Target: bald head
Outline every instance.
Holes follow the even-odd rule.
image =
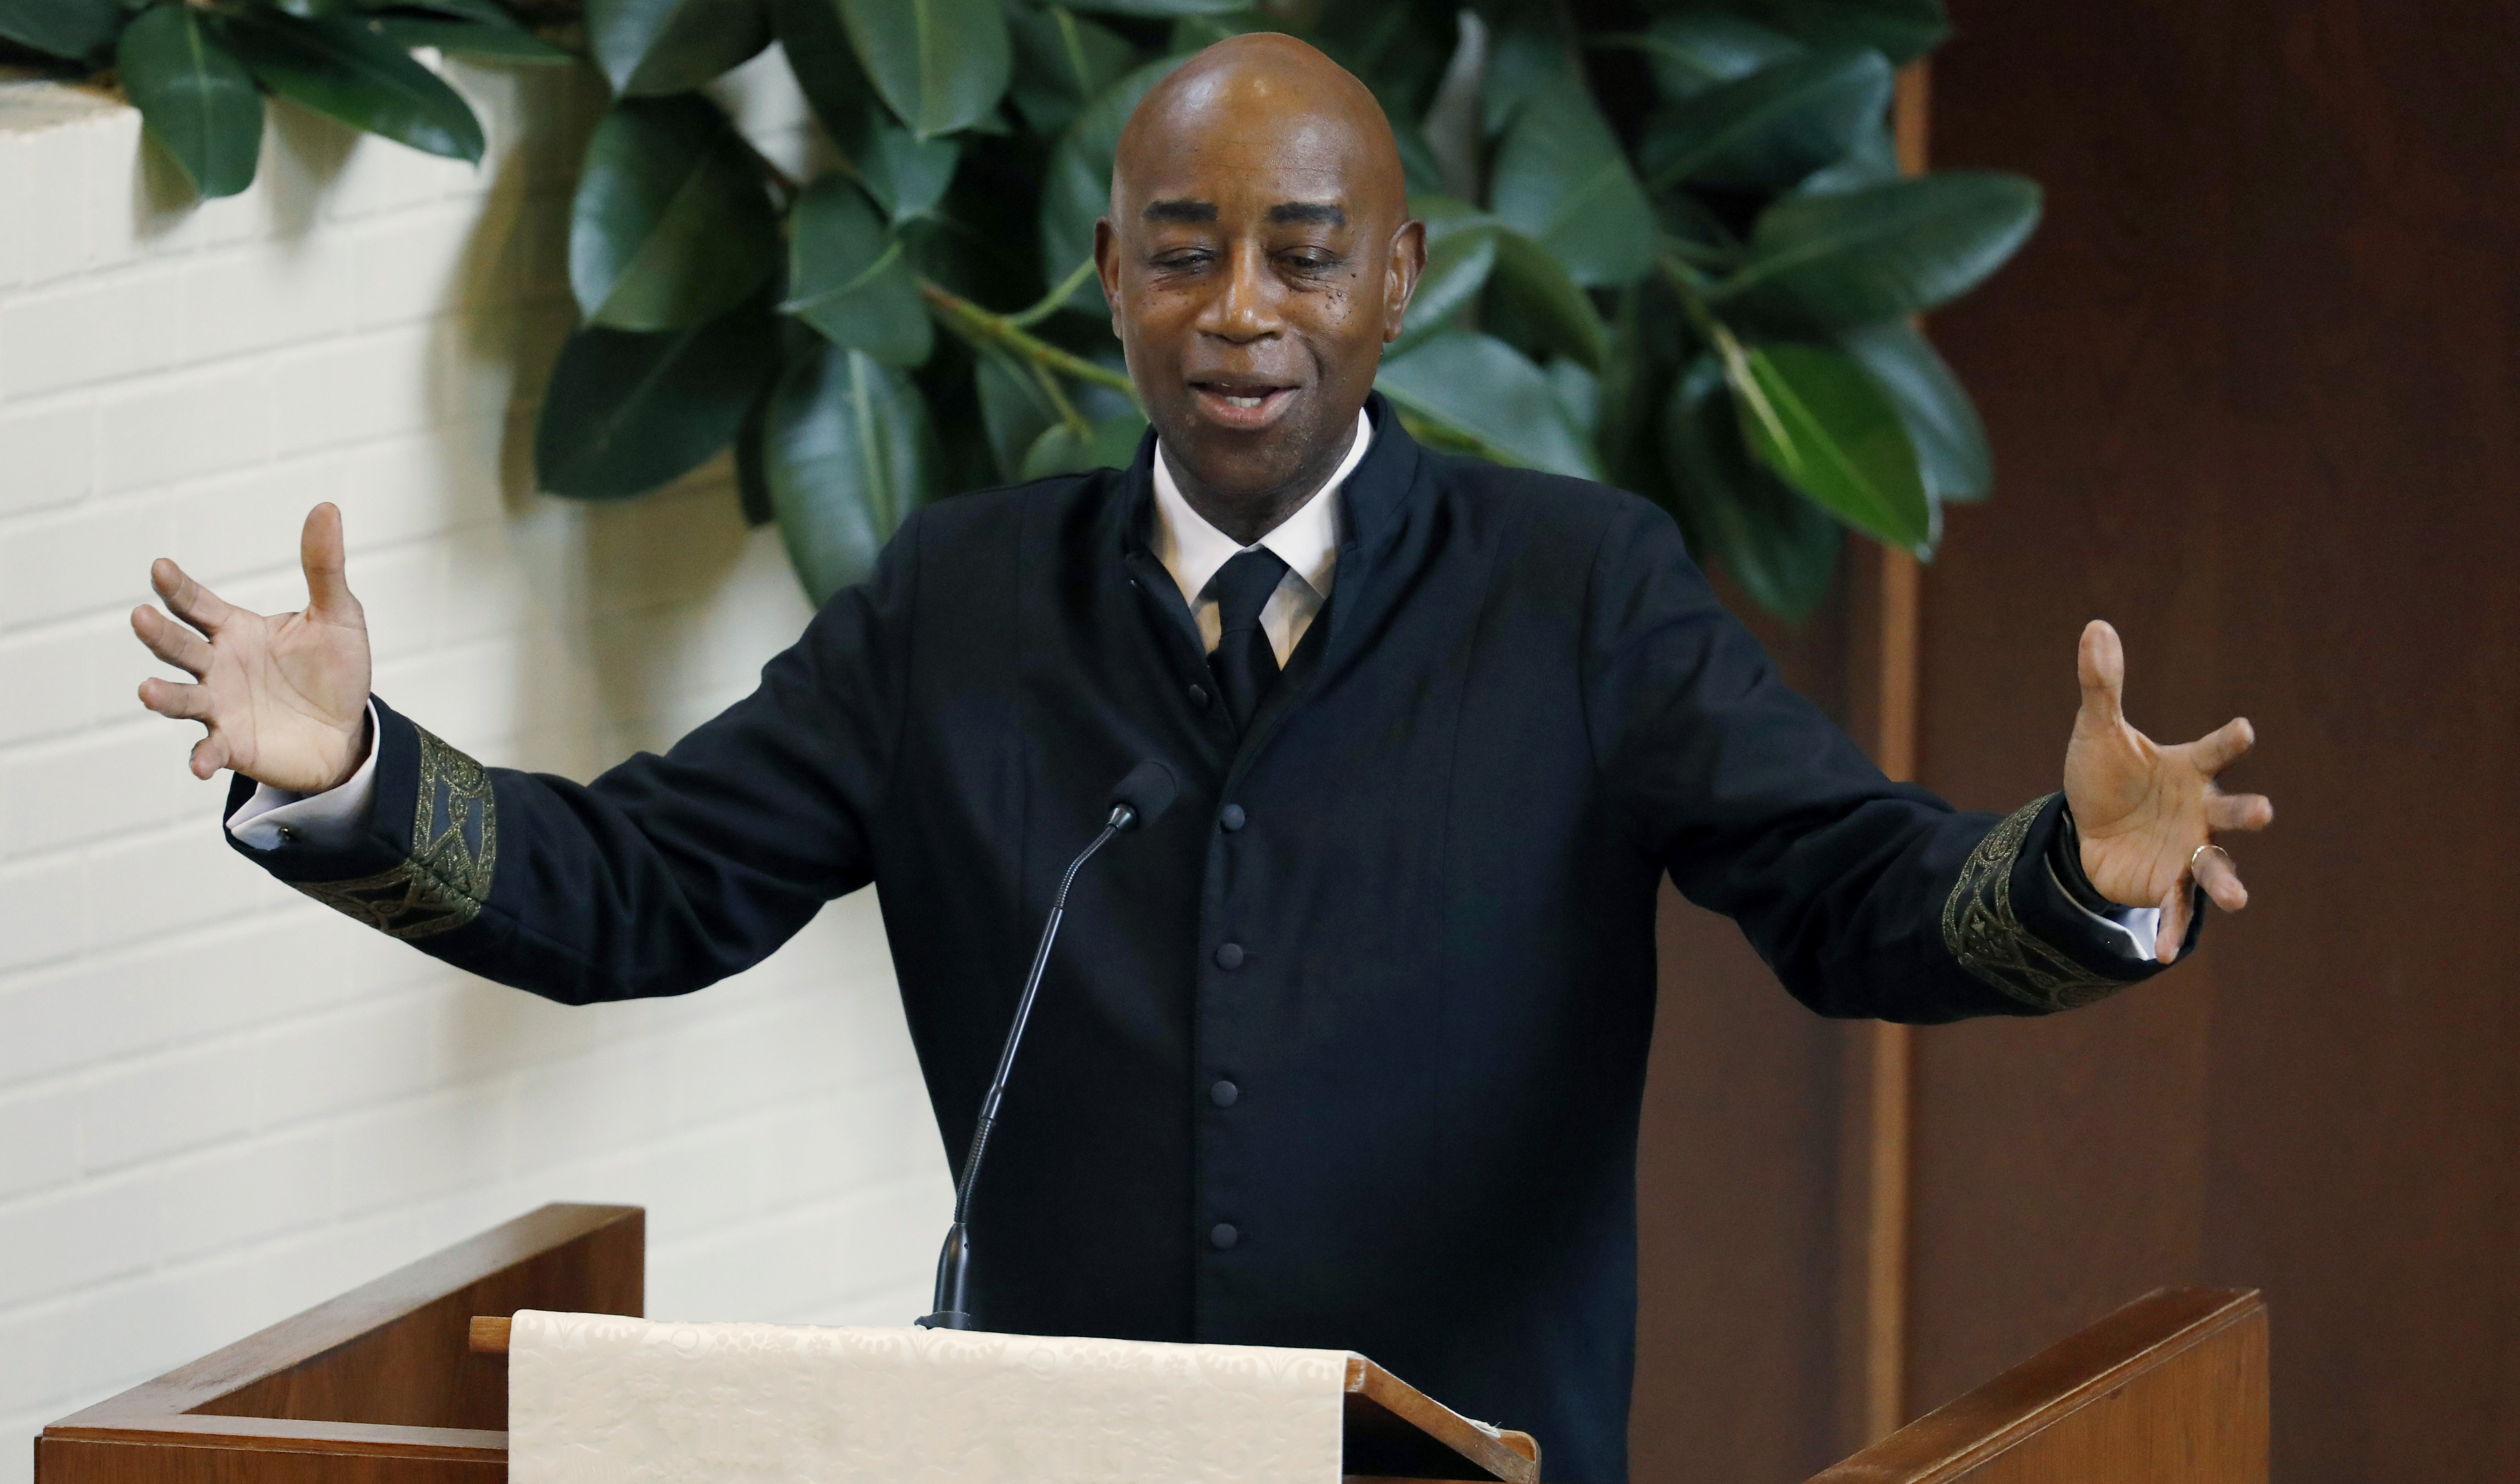
[[[1177,482],[1204,517],[1247,545],[1317,490],[1347,451],[1384,343],[1396,336],[1423,258],[1423,230],[1408,216],[1405,177],[1391,128],[1370,90],[1317,49],[1286,35],[1251,34],[1223,40],[1192,57],[1149,91],[1122,130],[1106,217],[1097,228],[1097,258],[1117,334]]]
[[[1142,204],[1147,192],[1199,155],[1248,142],[1287,157],[1334,156],[1355,187],[1369,191],[1398,213],[1405,213],[1406,179],[1391,127],[1376,99],[1358,78],[1314,47],[1289,35],[1265,32],[1229,37],[1200,51],[1151,88],[1127,120],[1119,141],[1112,187],[1112,210],[1123,212],[1123,197],[1135,190]]]

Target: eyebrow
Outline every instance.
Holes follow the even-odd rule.
[[[1270,207],[1266,219],[1275,224],[1300,223],[1344,226],[1348,223],[1344,210],[1334,202],[1283,202]]]
[[[1144,211],[1146,220],[1189,223],[1213,223],[1218,217],[1218,208],[1213,202],[1190,200],[1166,200],[1149,202]]]

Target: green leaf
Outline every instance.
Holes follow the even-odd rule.
[[[1738,17],[1710,11],[1659,17],[1644,33],[1623,40],[1645,56],[1658,93],[1666,102],[1689,97],[1802,54],[1805,48],[1791,38]]]
[[[131,18],[119,0],[0,0],[0,37],[52,56],[93,65],[102,61]]]
[[[1141,62],[1141,49],[1106,26],[1079,17],[1063,4],[1037,9],[1018,0],[1008,0],[1005,7],[1014,58],[1010,96],[1035,133],[1054,136],[1064,130],[1088,102]]]
[[[996,350],[982,350],[977,354],[974,381],[985,431],[999,477],[1010,481],[1023,477],[1026,455],[1046,431],[1060,421],[1059,413],[1035,375],[1022,364]]]
[[[254,178],[264,116],[262,100],[246,68],[211,35],[196,10],[180,5],[153,9],[135,18],[122,33],[115,55],[123,86],[148,128],[203,197],[225,197],[244,190]]]
[[[1745,443],[1763,465],[1842,519],[1891,545],[1912,549],[1925,547],[1933,534],[1933,518],[1912,443],[1889,397],[1849,354],[1833,348],[1794,344],[1754,347],[1728,358],[1727,373]]]
[[[1674,490],[1667,504],[1679,520],[1691,553],[1701,563],[1722,565],[1761,607],[1791,620],[1806,616],[1823,597],[1834,575],[1842,543],[1841,526],[1824,512],[1752,461],[1743,446],[1721,365],[1712,352],[1697,360],[1673,385],[1661,418],[1661,440]]]
[[[1904,65],[1935,47],[1949,35],[1951,28],[1942,0],[1720,0],[1721,7],[1798,39],[1815,48],[1861,47],[1881,51],[1893,64]],[[1703,9],[1708,0],[1656,0],[1655,10]]]
[[[689,91],[735,67],[763,50],[771,39],[770,18],[764,0],[586,0],[586,22],[591,55],[617,96],[655,96]]]
[[[1598,477],[1597,464],[1587,441],[1566,419],[1549,380],[1540,367],[1503,341],[1476,333],[1455,332],[1438,336],[1382,365],[1375,384],[1399,407],[1486,447],[1496,456],[1523,466],[1583,478]]]
[[[1556,257],[1522,234],[1507,231],[1497,235],[1495,266],[1487,291],[1488,330],[1545,361],[1555,354],[1565,356],[1598,373],[1607,352],[1608,333],[1587,292],[1576,284]]]
[[[573,54],[540,39],[530,32],[512,25],[490,25],[462,21],[389,14],[378,17],[376,24],[386,39],[403,48],[433,47],[445,54],[478,62],[531,65],[568,64],[577,60]]]
[[[1457,199],[1430,194],[1411,197],[1411,211],[1425,223],[1428,259],[1413,293],[1401,337],[1382,351],[1386,359],[1404,354],[1432,336],[1444,332],[1461,312],[1474,301],[1488,280],[1497,258],[1497,238],[1503,227],[1495,218]]]
[[[1578,285],[1611,285],[1631,281],[1650,267],[1654,225],[1651,209],[1607,123],[1578,78],[1568,72],[1545,82],[1523,106],[1497,156],[1491,182],[1491,208],[1504,222],[1538,242],[1562,263]]]
[[[1073,8],[1081,11],[1143,18],[1163,18],[1218,16],[1246,11],[1252,8],[1254,0],[1077,0]]]
[[[718,106],[697,95],[622,100],[593,131],[570,213],[569,281],[588,322],[624,330],[678,330],[712,318],[752,293],[775,268],[779,253],[778,224],[752,156]]]
[[[770,0],[774,33],[782,47],[790,69],[814,112],[843,152],[855,157],[852,142],[866,133],[868,112],[883,110],[849,44],[834,0]]]
[[[275,13],[239,12],[227,18],[222,32],[257,79],[272,91],[352,126],[433,155],[478,163],[485,144],[480,125],[462,97],[364,19],[343,14],[305,22]]]
[[[901,373],[856,351],[826,346],[802,353],[787,368],[768,411],[764,451],[770,497],[794,569],[817,607],[871,574],[883,545],[909,514],[928,497],[928,459],[925,404]]]
[[[949,189],[962,153],[961,140],[948,137],[922,140],[885,118],[875,122],[851,156],[864,186],[896,225],[933,209]]]
[[[1868,129],[1877,127],[1894,88],[1891,67],[1876,52],[1833,51],[1785,61],[1657,110],[1640,149],[1641,161],[1657,190],[1683,181],[1726,187],[1774,189],[1788,185],[1849,153]]]
[[[1012,59],[1007,23],[996,0],[836,0],[847,35],[864,69],[894,113],[920,137],[927,138],[972,125],[992,111],[1011,80]]]
[[[1164,49],[1167,55],[1187,56],[1233,36],[1270,28],[1267,15],[1246,10],[1219,16],[1184,16],[1176,19],[1170,28]]]
[[[1102,468],[1123,469],[1133,462],[1148,423],[1133,409],[1112,415],[1093,426],[1089,433],[1081,439],[1067,424],[1055,424],[1041,434],[1024,458],[1020,476],[1027,481]]]
[[[1186,59],[1172,56],[1142,67],[1106,88],[1076,118],[1052,152],[1041,196],[1040,250],[1044,279],[1054,286],[1093,252],[1095,224],[1108,209],[1110,181],[1119,134],[1128,117],[1148,90]],[[1068,307],[1092,313],[1102,307],[1099,278],[1080,286],[1068,301]]]
[[[1992,487],[1992,459],[1983,426],[1968,393],[1923,335],[1905,322],[1893,322],[1846,333],[1839,341],[1890,397],[1912,443],[1927,492],[1938,501],[1970,501],[1984,498]]]
[[[565,341],[546,391],[536,429],[534,456],[538,486],[554,494],[587,500],[619,500],[645,493],[699,466],[728,443],[778,355],[779,327],[767,304],[757,299],[695,329],[655,335],[582,327]]]
[[[2041,190],[2025,178],[2002,173],[1950,171],[1842,194],[1786,198],[1770,206],[1754,226],[1747,258],[1739,271],[1716,285],[1709,297],[1729,312],[1787,326],[1831,329],[1876,323],[1921,313],[1970,291],[2005,261],[2034,229],[2040,212]]]
[[[1595,439],[1601,414],[1601,380],[1595,371],[1571,359],[1560,357],[1549,361],[1544,368],[1544,374],[1566,421],[1588,439]]]
[[[863,351],[887,364],[907,367],[924,362],[932,347],[932,330],[904,243],[887,232],[860,188],[839,176],[826,176],[812,185],[798,198],[792,218],[790,294],[781,310],[803,321],[836,344]]]

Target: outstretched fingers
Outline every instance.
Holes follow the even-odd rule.
[[[178,684],[156,677],[141,682],[138,692],[140,700],[148,709],[172,719],[209,722],[213,709],[213,702],[207,686]]]
[[[153,607],[143,606],[134,609],[130,619],[136,635],[155,655],[200,679],[206,674],[213,660],[213,652],[210,646],[191,631],[169,619]]]
[[[2230,794],[2209,788],[2206,798],[2206,811],[2209,828],[2216,832],[2253,832],[2265,830],[2272,823],[2274,815],[2271,800],[2262,794]]]
[[[214,636],[220,628],[234,616],[235,609],[209,590],[193,579],[169,559],[159,558],[151,568],[152,585],[175,615],[205,635]]]
[[[2233,719],[2190,745],[2190,757],[2195,766],[2209,778],[2215,776],[2252,749],[2255,741],[2254,728],[2245,717]]]
[[[2216,906],[2226,912],[2238,912],[2247,905],[2248,895],[2229,857],[2218,847],[2207,847],[2195,859],[2194,879]]]
[[[197,778],[207,781],[229,765],[230,751],[225,739],[219,732],[213,731],[195,745],[191,753],[190,768]]]

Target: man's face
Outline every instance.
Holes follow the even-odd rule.
[[[1397,335],[1423,253],[1421,227],[1407,221],[1405,193],[1355,119],[1320,110],[1267,79],[1228,73],[1188,83],[1124,142],[1111,215],[1097,230],[1097,261],[1133,379],[1175,468],[1219,497],[1257,500],[1325,479],[1346,450],[1358,411],[1371,389],[1382,345]]]

